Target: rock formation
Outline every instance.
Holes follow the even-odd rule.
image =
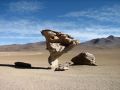
[[[47,30],[43,30],[41,31],[42,35],[46,38],[46,48],[50,53],[50,57],[49,55],[48,61],[51,66],[51,68],[55,68],[58,67],[58,58],[62,55],[70,50],[75,46],[80,43],[78,42],[80,41],[74,40],[74,38],[67,34],[63,34],[63,33],[50,30],[46,29]]]
[[[96,66],[95,62],[96,64],[95,60],[95,56],[92,54],[87,52],[83,52],[81,53],[73,58],[72,58],[71,62],[72,61],[74,65],[91,65]]]

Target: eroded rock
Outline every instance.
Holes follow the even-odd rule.
[[[74,65],[91,65],[96,66],[95,57],[93,54],[87,52],[83,52],[81,53],[73,58],[72,58],[71,62],[72,61]]]
[[[48,62],[51,66],[51,68],[55,68],[58,67],[58,58],[65,53],[66,53],[70,50],[75,46],[80,43],[79,42],[78,40],[74,40],[74,38],[67,34],[64,34],[60,32],[58,32],[51,30],[45,29],[47,30],[42,30],[41,32],[44,37],[45,35],[46,41],[46,48],[50,53],[50,55],[48,59]]]

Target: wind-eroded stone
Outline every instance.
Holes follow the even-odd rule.
[[[51,68],[55,68],[58,67],[58,58],[62,55],[70,50],[75,46],[80,43],[78,42],[80,41],[74,40],[74,38],[67,34],[64,34],[60,32],[58,32],[51,30],[45,29],[47,30],[42,30],[41,32],[44,37],[45,35],[46,41],[46,48],[50,53],[50,57],[49,55],[48,61],[51,66]]]

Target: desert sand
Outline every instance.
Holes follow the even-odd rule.
[[[40,51],[34,52],[30,51],[22,52],[0,52],[0,90],[120,90],[120,48],[112,49],[89,49],[91,48],[79,50],[76,46],[76,48],[59,58],[60,63],[65,63],[66,61],[70,61],[72,57],[77,55],[78,54],[83,51],[86,51],[94,54],[96,58],[96,64],[99,66],[92,66],[82,65],[74,66],[70,66],[70,69],[65,71],[54,71],[46,68],[49,66],[49,65],[47,61],[49,54],[47,51]],[[19,69],[14,67],[14,63],[18,61],[21,62],[29,63],[31,64],[33,68],[29,69]]]

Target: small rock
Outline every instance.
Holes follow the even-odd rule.
[[[60,65],[56,68],[55,67],[55,71],[62,71],[69,70],[69,66],[68,63],[63,64],[65,65],[58,64]]]
[[[62,65],[58,65],[60,66],[54,69],[56,70],[53,71],[65,71],[64,67]]]
[[[22,62],[15,62],[14,65],[15,63],[15,68],[31,68],[31,64]]]

